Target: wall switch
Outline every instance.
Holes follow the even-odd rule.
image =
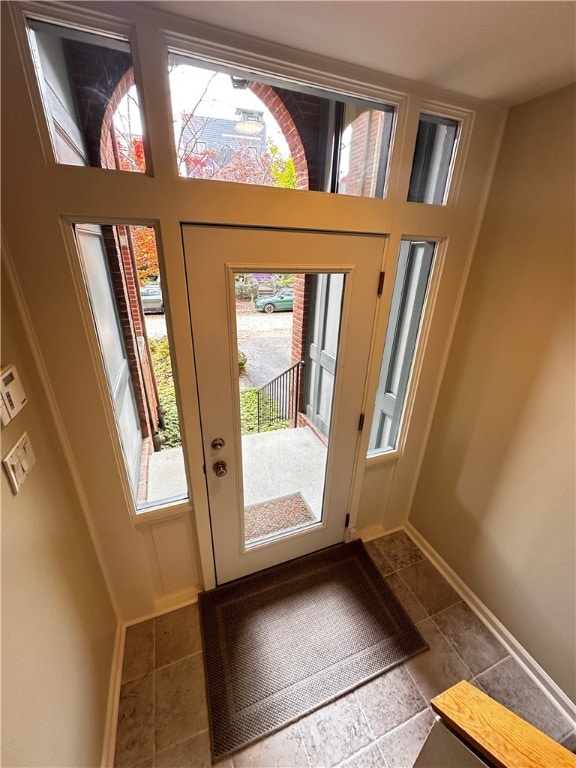
[[[3,397],[0,396],[0,417],[2,426],[6,426],[10,422],[11,418],[10,414],[7,409]]]
[[[17,442],[13,447],[6,455],[2,461],[7,474],[10,481],[13,492],[17,494],[27,478],[35,463],[36,459],[27,433],[23,433]]]
[[[3,403],[2,414],[2,424],[5,425],[13,418],[17,415],[27,402],[27,397],[23,389],[21,381],[15,366],[12,364],[4,367],[0,371],[0,392]]]

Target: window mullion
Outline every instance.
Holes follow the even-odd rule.
[[[137,22],[132,42],[135,74],[135,79],[141,91],[142,110],[146,118],[148,133],[143,138],[146,153],[149,158],[151,174],[159,178],[174,178],[176,174],[176,156],[173,137],[173,131],[168,74],[168,52],[165,38],[156,26],[147,21]]]

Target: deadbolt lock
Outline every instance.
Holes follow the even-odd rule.
[[[227,467],[226,462],[222,461],[218,461],[213,464],[213,470],[218,477],[224,477],[227,473]]]
[[[217,451],[221,450],[224,446],[225,442],[223,438],[216,438],[211,441],[211,446],[213,450]]]

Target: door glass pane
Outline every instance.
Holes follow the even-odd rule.
[[[77,224],[75,229],[80,259],[83,270],[126,466],[133,493],[136,511],[140,513],[186,500],[188,494],[168,333],[166,297],[163,293],[154,227],[144,226]]]
[[[245,544],[253,546],[279,536],[292,534],[321,522],[324,492],[344,280],[344,275],[236,274],[236,318],[239,371],[239,388],[243,471]],[[253,285],[251,293],[245,289],[247,285]]]
[[[138,172],[146,172],[143,142],[144,132],[134,75],[131,51],[128,40],[106,36],[31,19],[28,26],[30,46],[46,114],[56,161],[63,164],[89,166]]]
[[[393,294],[384,349],[368,451],[368,457],[394,450],[398,444],[399,432],[415,356],[436,244],[432,242],[401,241]]]

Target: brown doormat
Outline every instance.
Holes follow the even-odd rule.
[[[301,494],[298,492],[290,495],[280,497],[246,507],[245,512],[245,541],[249,542],[269,534],[294,528],[316,519],[310,510]]]
[[[428,647],[370,559],[361,541],[353,541],[295,560],[200,594],[199,599],[213,758],[218,759],[273,731],[286,725],[422,651]]]

